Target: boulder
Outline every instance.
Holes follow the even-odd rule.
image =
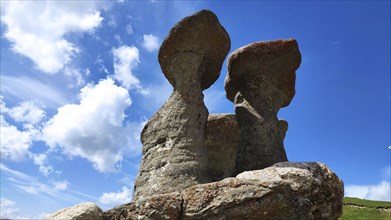
[[[343,184],[341,180],[325,165],[321,163],[295,163],[283,162],[262,170],[244,172],[240,174],[235,178],[228,178],[218,182],[193,186],[188,188],[182,192],[183,201],[183,219],[278,219],[284,220],[309,219],[337,219],[342,214]]]
[[[236,159],[237,152],[237,148],[239,141],[240,136],[235,114],[209,114],[208,119],[205,130],[205,136],[206,152],[208,159],[208,172],[211,178],[211,181],[218,181],[224,178],[228,177],[232,177],[234,171]]]
[[[301,163],[282,162],[261,170],[243,172],[234,178],[227,178],[221,181],[211,183],[195,185],[187,188],[180,193],[172,193],[154,196],[112,209],[103,214],[104,219],[122,220],[129,219],[183,219],[187,220],[200,219],[244,219],[255,220],[260,219],[269,220],[284,220],[337,219],[342,214],[343,200],[343,183],[332,170],[325,165],[317,162]]]
[[[85,202],[87,203],[82,203],[69,208],[66,208],[59,210],[52,214],[47,217],[46,216],[46,220],[103,220],[102,215],[102,210],[95,204],[91,202]]]

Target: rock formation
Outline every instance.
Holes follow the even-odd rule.
[[[224,60],[230,48],[230,38],[213,13],[207,10],[203,10],[178,22],[172,29],[160,47],[158,58],[164,74],[174,88],[173,92],[168,100],[144,127],[141,136],[141,140],[143,144],[142,159],[135,185],[134,198],[138,199],[157,194],[180,191],[189,186],[210,181],[207,171],[208,161],[205,151],[204,131],[208,116],[208,112],[203,101],[202,91],[211,86],[218,77]]]
[[[228,99],[234,102],[236,115],[230,114],[209,115],[204,103],[202,91],[212,85],[219,75],[223,61],[230,48],[230,40],[228,35],[212,12],[204,10],[182,20],[174,26],[160,48],[158,58],[164,74],[175,89],[167,101],[145,126],[141,134],[141,140],[143,144],[142,159],[135,185],[134,202],[116,207],[103,213],[92,204],[87,204],[87,209],[80,214],[78,206],[60,211],[52,215],[49,219],[84,219],[88,220],[92,216],[96,219],[113,220],[170,219],[174,220],[217,219],[279,219],[283,220],[336,219],[342,214],[343,182],[324,164],[315,162],[307,163],[280,162],[288,160],[282,143],[289,125],[286,121],[277,119],[277,114],[280,108],[288,106],[295,93],[295,71],[300,65],[301,57],[296,40],[291,39],[254,43],[238,49],[229,57],[225,87]]]
[[[96,204],[89,202],[85,202],[87,203],[82,203],[72,207],[59,210],[56,212],[47,217],[46,220],[102,220],[102,211]]]
[[[261,170],[243,172],[235,178],[227,178],[222,181],[192,186],[180,192],[171,193],[155,196],[117,207],[104,213],[103,216],[105,220],[146,219],[168,219],[177,220],[182,219],[186,220],[201,219],[247,219],[251,220],[262,219],[275,220],[273,219],[293,220],[300,219],[304,220],[311,219],[337,219],[342,213],[343,183],[327,166],[321,163],[296,163],[282,162]]]
[[[288,106],[295,93],[295,71],[299,66],[301,61],[301,57],[296,40],[291,39],[253,43],[238,49],[231,54],[228,60],[228,72],[225,82],[225,87],[227,94],[227,98],[235,103],[235,110],[240,131],[240,139],[236,164],[236,173],[251,170],[261,169],[272,165],[278,162],[287,161],[286,153],[283,145],[283,141],[288,125],[286,121],[278,120],[277,115],[280,108]]]
[[[224,178],[232,176],[234,171],[236,159],[237,151],[237,146],[239,142],[239,129],[237,123],[235,114],[211,114],[208,118],[207,124],[205,130],[205,136],[206,152],[208,160],[208,171],[211,181],[218,181]]]

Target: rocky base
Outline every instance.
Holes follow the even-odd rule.
[[[47,217],[45,218],[48,220],[102,220],[102,210],[95,204],[91,202],[85,202],[87,203],[82,203],[72,207],[68,208],[61,209]]]
[[[282,162],[261,170],[243,172],[234,178],[227,178],[222,181],[192,186],[184,190],[180,193],[176,192],[158,195],[117,207],[103,213],[103,219],[107,220],[144,219],[285,219],[336,219],[342,214],[343,198],[343,183],[332,170],[322,163],[313,162],[309,163],[300,163]]]

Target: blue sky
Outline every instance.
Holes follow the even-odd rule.
[[[390,200],[390,68],[390,1],[319,1],[315,2],[267,1],[157,1],[124,1],[98,2],[46,1],[30,2],[1,1],[1,82],[1,217],[36,218],[59,209],[87,201],[95,202],[105,209],[130,201],[134,182],[141,156],[140,131],[145,123],[167,99],[172,89],[162,73],[157,60],[158,48],[172,26],[182,18],[203,9],[214,11],[231,37],[231,51],[253,42],[289,38],[297,39],[302,56],[301,66],[297,72],[296,95],[290,105],[279,112],[279,116],[290,123],[284,144],[290,161],[320,161],[331,167],[344,182],[346,195],[375,200]],[[205,101],[210,113],[234,112],[233,104],[226,99],[223,84],[227,69],[225,62],[220,77],[212,87],[205,91]]]

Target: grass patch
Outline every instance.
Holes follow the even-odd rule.
[[[391,202],[378,201],[362,200],[363,199],[345,197],[344,200],[343,215],[338,219],[343,220],[391,220],[391,212],[383,209],[391,209]]]
[[[344,201],[344,205],[352,205],[365,207],[372,208],[391,208],[391,202],[379,201],[364,200],[362,199],[357,198],[345,197],[343,203]]]

